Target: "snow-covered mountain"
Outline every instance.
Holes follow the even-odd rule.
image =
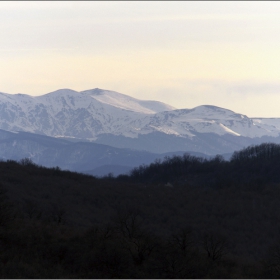
[[[9,131],[23,131],[55,137],[59,137],[93,141],[117,147],[144,149],[154,152],[168,152],[181,150],[202,152],[209,154],[231,152],[247,145],[261,141],[272,141],[277,142],[280,137],[280,119],[250,118],[246,116],[220,107],[205,105],[199,106],[192,109],[178,109],[157,101],[147,101],[139,100],[117,92],[98,89],[88,90],[79,92],[69,89],[63,89],[36,97],[23,94],[14,94],[0,93],[0,128]]]
[[[25,131],[52,136],[75,137],[83,139],[94,139],[99,134],[103,133],[124,134],[123,127],[125,127],[133,120],[141,119],[145,116],[154,114],[161,111],[172,110],[175,108],[160,102],[152,101],[141,101],[119,93],[97,89],[78,92],[67,89],[63,89],[44,95],[35,97],[27,95],[21,94],[12,95],[4,93],[0,93],[0,128],[11,131]]]
[[[196,135],[196,133],[214,133],[220,135],[231,134],[229,135],[249,137],[252,138],[266,136],[279,136],[280,132],[280,119],[274,119],[274,121],[265,119],[253,119],[249,118],[245,115],[239,114],[229,110],[214,106],[204,105],[189,109],[174,110],[171,112],[160,112],[145,118],[145,126],[143,129],[147,132],[151,132],[155,130],[168,134],[173,134],[179,136],[183,136],[192,137]]]

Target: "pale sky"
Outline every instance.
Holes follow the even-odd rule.
[[[261,1],[251,2],[226,1],[208,2],[203,1],[141,2],[102,2],[78,1],[10,2],[0,1],[0,91],[12,94],[21,93],[37,96],[62,88],[68,88],[79,91],[95,88],[113,90],[136,98],[161,101],[179,108],[190,108],[206,104],[220,106],[253,117],[280,117],[280,2]]]

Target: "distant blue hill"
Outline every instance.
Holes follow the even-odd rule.
[[[58,166],[62,169],[80,172],[83,172],[97,176],[103,176],[111,172],[115,176],[126,173],[134,167],[144,164],[149,164],[157,159],[164,159],[165,156],[182,155],[187,152],[181,151],[158,154],[144,151],[121,148],[117,148],[105,145],[88,142],[74,142],[63,139],[46,136],[25,132],[11,132],[0,129],[0,158],[3,160],[20,160],[24,158],[29,158],[36,164],[48,167],[54,167]],[[195,156],[209,158],[209,156],[202,153],[194,152],[189,153]]]

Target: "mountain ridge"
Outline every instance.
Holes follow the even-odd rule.
[[[11,131],[24,131],[58,138],[75,139],[79,141],[88,141],[109,144],[114,147],[122,147],[121,141],[125,143],[126,147],[160,153],[181,150],[200,152],[208,154],[233,152],[234,150],[243,148],[245,143],[249,145],[259,143],[263,137],[277,142],[280,135],[280,118],[250,118],[244,114],[236,113],[231,110],[212,105],[202,105],[189,109],[177,109],[167,104],[157,101],[141,100],[113,91],[96,88],[79,92],[68,88],[58,90],[39,96],[31,96],[24,94],[13,95],[5,93],[0,93],[0,129]]]

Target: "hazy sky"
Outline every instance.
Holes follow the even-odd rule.
[[[6,2],[0,1],[0,92],[13,93],[24,93],[32,95],[41,95],[62,88],[69,88],[79,91],[98,87],[103,89],[114,90],[141,99],[149,99],[162,101],[179,108],[190,108],[200,105],[209,104],[227,108],[252,117],[280,117],[280,2],[261,1],[253,2],[224,1],[212,2],[199,1],[173,2],[85,2],[81,1],[67,2]]]

